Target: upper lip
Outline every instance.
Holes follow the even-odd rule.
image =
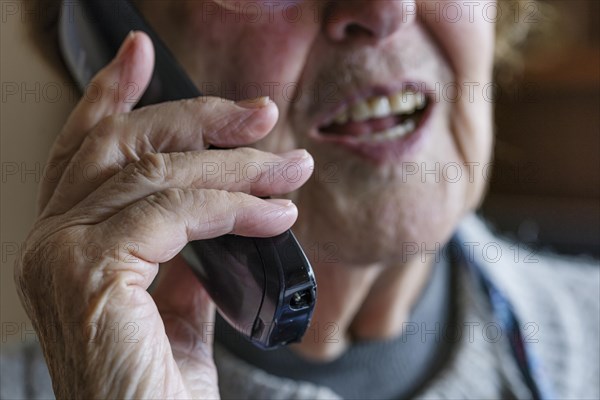
[[[320,128],[331,124],[337,115],[338,115],[346,109],[351,107],[355,104],[373,97],[380,96],[389,96],[404,90],[409,90],[418,93],[426,93],[430,91],[430,87],[426,82],[419,80],[406,80],[393,85],[385,84],[376,84],[368,86],[364,89],[355,90],[352,92],[346,90],[341,100],[330,107],[317,117],[317,127]],[[343,90],[340,86],[342,92]]]

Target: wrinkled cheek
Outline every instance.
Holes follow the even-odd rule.
[[[474,100],[466,99],[457,104],[453,117],[452,124],[453,135],[458,138],[463,176],[460,181],[466,192],[466,207],[470,209],[475,207],[480,201],[483,196],[488,180],[485,173],[491,162],[493,144],[492,109],[492,101],[482,97],[480,92],[479,97]]]
[[[495,86],[492,79],[495,37],[495,23],[485,11],[496,9],[496,0],[487,0],[482,2],[451,2],[454,7],[460,16],[457,21],[449,20],[450,16],[441,11],[437,13],[421,13],[419,16],[438,44],[452,71],[453,79],[452,85],[441,94],[451,107],[450,115],[452,135],[456,138],[462,162],[485,163],[489,161],[492,142],[492,105]],[[448,4],[443,2],[434,2],[443,10],[448,10]],[[417,2],[421,10],[425,9],[427,0]]]
[[[419,17],[438,43],[453,69],[457,80],[478,81],[490,73],[493,62],[495,35],[495,18],[490,18],[490,9],[496,10],[496,0],[486,0],[479,2],[430,2],[426,0],[420,0],[418,3]],[[451,14],[447,10],[450,3],[457,11]],[[425,12],[434,8],[435,12]]]

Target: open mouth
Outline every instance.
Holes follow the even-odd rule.
[[[318,128],[321,137],[333,139],[351,138],[352,142],[365,144],[374,143],[380,144],[404,138],[418,129],[429,106],[428,100],[424,93],[410,90],[405,90],[386,96],[374,96],[357,102],[343,109],[330,121]]]

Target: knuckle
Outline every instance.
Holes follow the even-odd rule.
[[[223,104],[233,104],[233,101],[225,99],[220,97],[212,96],[204,96],[183,100],[183,104],[190,107],[195,108],[199,106],[217,107]]]
[[[255,161],[264,158],[265,153],[261,151],[254,148],[248,147],[242,147],[234,150],[237,154],[237,156],[241,159],[245,161]]]
[[[220,107],[223,104],[229,101],[216,97],[205,96],[181,100],[169,104],[170,107],[175,107],[184,114],[194,116],[201,112],[202,118],[203,118],[202,125],[207,126],[211,126],[214,121],[221,120],[223,111]],[[195,117],[187,120],[188,125],[195,123]],[[181,122],[186,123],[186,121]]]
[[[120,128],[124,122],[127,117],[126,114],[113,114],[105,117],[100,120],[94,128],[92,134],[94,136],[103,138],[106,137],[111,137],[114,135],[118,134]]]
[[[254,198],[251,196],[241,192],[224,192],[221,194],[225,197],[222,201],[227,204],[228,202],[231,208],[242,209],[249,207],[255,204]]]
[[[169,180],[172,176],[173,172],[173,162],[171,154],[159,153],[146,153],[141,156],[139,160],[131,165],[128,172],[134,177],[140,177],[153,182],[163,182]]]
[[[159,211],[160,212],[166,212],[171,213],[175,209],[182,207],[186,202],[188,197],[185,189],[177,188],[169,188],[162,191],[154,193],[146,198],[146,202],[150,207]]]

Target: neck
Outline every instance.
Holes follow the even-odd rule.
[[[385,339],[396,337],[400,335],[413,307],[424,289],[429,278],[433,263],[423,263],[418,259],[402,266],[371,265],[367,266],[351,266],[329,263],[313,263],[318,286],[318,298],[311,324],[302,342],[292,347],[294,351],[307,358],[322,361],[336,359],[353,341]]]

